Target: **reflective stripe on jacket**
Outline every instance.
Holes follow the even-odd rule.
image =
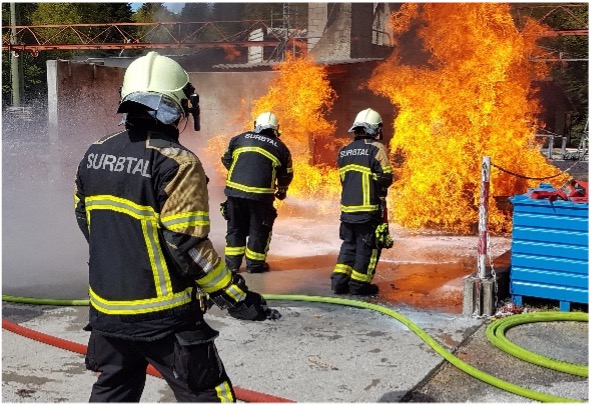
[[[256,200],[273,201],[276,187],[287,188],[293,179],[291,154],[283,142],[277,137],[263,133],[259,134],[250,132],[246,132],[232,138],[227,149],[221,159],[228,172],[226,182],[225,195],[230,196],[247,198]]]
[[[178,142],[178,132],[171,128],[159,132],[136,130],[125,131],[105,137],[90,146],[79,166],[76,177],[75,210],[77,221],[89,244],[89,290],[92,327],[106,334],[137,339],[149,339],[168,333],[176,325],[195,321],[200,312],[194,291],[197,286],[208,293],[229,287],[232,276],[214,249],[208,237],[210,226],[206,175],[198,158]],[[232,292],[238,300],[244,299],[244,292]]]
[[[386,196],[388,187],[392,184],[392,169],[385,146],[381,142],[377,141],[371,136],[354,139],[351,143],[342,148],[338,155],[338,164],[340,177],[342,185],[341,204],[341,220],[350,222],[367,221],[373,218],[380,218],[380,197]]]

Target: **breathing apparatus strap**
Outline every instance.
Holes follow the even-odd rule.
[[[186,110],[186,114],[190,113],[193,117],[195,131],[200,131],[201,128],[200,123],[200,116],[199,97],[191,83],[187,83],[187,85],[183,89],[184,93],[188,99],[184,101],[184,109]]]

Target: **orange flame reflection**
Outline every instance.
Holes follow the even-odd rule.
[[[398,110],[394,125],[395,131],[390,147],[396,162],[395,169],[397,179],[390,189],[389,200],[392,220],[408,228],[431,227],[459,233],[472,233],[478,219],[481,158],[490,155],[493,163],[512,172],[532,177],[554,176],[559,170],[546,162],[534,137],[536,116],[541,109],[532,92],[532,81],[544,78],[548,72],[546,64],[529,62],[529,57],[539,51],[535,42],[544,28],[532,21],[519,33],[510,14],[509,5],[494,3],[439,4],[435,3],[420,4],[408,3],[390,17],[397,38],[414,29],[423,43],[425,64],[406,64],[400,50],[406,45],[401,41],[395,44],[395,52],[377,68],[368,84],[370,89],[389,98]],[[526,192],[527,187],[536,187],[541,180],[525,180],[492,168],[490,195],[495,196],[509,196]],[[491,201],[489,208],[489,227],[492,232],[508,232],[511,227],[511,218]],[[566,175],[552,179],[560,184],[566,180]]]

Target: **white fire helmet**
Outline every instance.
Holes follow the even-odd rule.
[[[189,82],[189,77],[186,71],[174,60],[152,51],[146,55],[134,60],[125,71],[123,83],[121,90],[121,100],[117,113],[129,113],[132,108],[133,102],[146,106],[149,114],[159,121],[165,124],[173,124],[182,117],[187,116],[188,96],[195,90]]]
[[[377,112],[369,108],[359,112],[355,118],[352,126],[347,132],[354,132],[356,128],[363,128],[365,133],[375,136],[381,134],[382,125],[383,125],[381,117]]]
[[[257,117],[254,123],[254,132],[259,133],[267,129],[272,129],[277,136],[279,136],[279,125],[277,117],[273,113],[269,112],[264,112]]]

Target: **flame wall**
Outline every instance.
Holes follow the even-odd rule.
[[[396,37],[395,52],[377,68],[369,83],[370,89],[389,98],[399,111],[394,123],[395,131],[390,147],[396,167],[396,181],[390,190],[391,219],[408,228],[433,227],[460,233],[472,232],[477,222],[480,185],[480,165],[483,156],[491,156],[493,163],[515,173],[531,177],[552,176],[560,171],[545,161],[534,138],[537,115],[540,109],[532,81],[546,77],[548,66],[529,61],[529,56],[537,53],[536,41],[543,28],[531,22],[519,33],[509,13],[509,5],[496,3],[422,4],[409,3],[402,6],[399,12],[392,15],[391,21]],[[509,196],[525,192],[528,187],[537,186],[540,180],[526,180],[492,169],[491,196]],[[511,219],[490,202],[490,229],[497,232],[509,231]],[[422,48],[420,52],[410,52],[401,40],[411,33],[415,33]],[[560,185],[566,177],[558,177],[553,180]]]

